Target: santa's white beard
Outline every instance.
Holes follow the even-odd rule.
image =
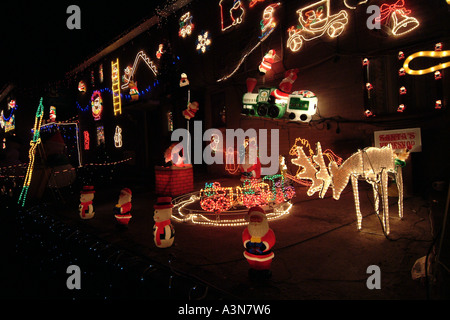
[[[262,222],[250,222],[248,226],[248,230],[251,236],[256,237],[262,237],[267,233],[269,229],[269,225],[267,220],[263,220]]]

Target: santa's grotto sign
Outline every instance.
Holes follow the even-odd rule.
[[[383,131],[374,131],[374,141],[375,147],[382,147],[391,144],[392,148],[396,151],[401,151],[407,149],[411,152],[422,152],[421,136],[421,132],[420,128],[410,128],[408,129],[389,130]]]

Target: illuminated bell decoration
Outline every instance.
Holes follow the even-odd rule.
[[[404,104],[400,104],[397,109],[397,112],[403,112],[405,109],[405,105]]]
[[[86,85],[84,81],[80,81],[78,85],[78,90],[81,92],[86,92]]]
[[[403,86],[399,89],[400,96],[401,95],[405,95],[407,92],[406,88]]]
[[[435,109],[441,109],[442,107],[442,101],[440,100],[436,100],[435,105]]]
[[[100,91],[94,91],[94,92],[91,98],[91,102],[92,112],[94,119],[95,120],[100,120],[102,114],[103,108],[103,102]]]
[[[417,19],[413,17],[407,16],[412,12],[405,7],[405,0],[399,0],[392,4],[385,4],[385,3],[380,6],[380,15],[374,21],[381,22],[385,21],[384,27],[388,29],[388,30],[392,35],[397,36],[408,33],[418,27],[419,23]]]

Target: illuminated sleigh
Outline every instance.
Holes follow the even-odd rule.
[[[348,21],[348,16],[346,11],[342,10],[338,13],[334,15],[330,15],[329,12],[330,7],[329,0],[323,0],[298,10],[296,11],[299,15],[299,25],[295,26],[292,26],[288,29],[289,37],[286,45],[294,52],[299,51],[304,41],[309,41],[322,36],[326,33],[332,38],[338,37],[343,31]]]

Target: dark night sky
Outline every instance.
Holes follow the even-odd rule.
[[[0,88],[6,83],[12,82],[21,85],[27,85],[46,80],[51,81],[61,80],[66,72],[71,70],[100,49],[106,46],[119,35],[135,26],[144,19],[151,17],[157,4],[162,1],[129,2],[125,1],[79,1],[75,2],[63,1],[52,2],[15,0],[3,2],[0,6]],[[67,7],[73,4],[79,5],[81,12],[81,30],[69,30],[66,26],[66,22],[70,15],[66,13]]]

